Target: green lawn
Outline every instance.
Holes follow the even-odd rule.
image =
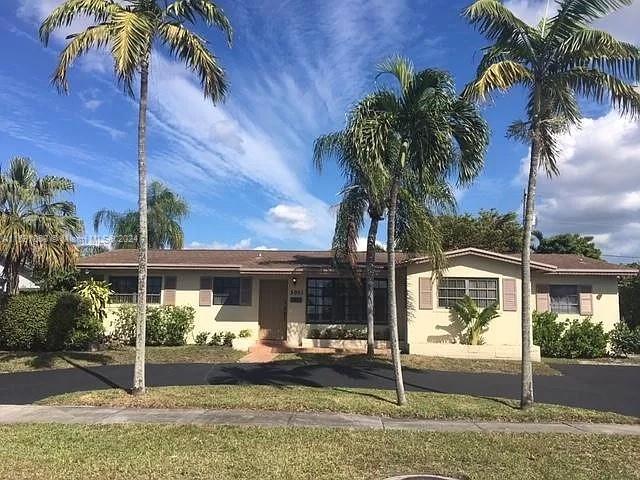
[[[48,398],[38,403],[50,405],[85,405],[119,407],[237,409],[284,411],[336,412],[394,417],[459,420],[463,419],[526,422],[555,422],[570,421],[616,423],[640,423],[640,419],[611,413],[544,404],[537,404],[535,408],[525,411],[516,408],[517,403],[511,400],[483,398],[464,395],[442,394],[426,392],[407,392],[408,404],[402,407],[395,405],[395,391],[371,389],[220,385],[216,386],[161,387],[148,389],[146,396],[134,397],[118,389],[73,393]]]
[[[41,479],[98,480],[186,479],[357,480],[376,480],[401,473],[435,473],[470,480],[534,479],[539,480],[623,480],[640,479],[640,437],[584,435],[455,433],[356,431],[321,429],[249,428],[139,425],[99,426],[58,425],[0,426],[0,479],[23,480]]]
[[[94,352],[24,352],[0,351],[0,373],[7,373],[23,371],[33,371],[50,369],[71,368],[78,365],[83,367],[92,366],[122,364],[133,364],[135,356],[135,350],[131,347],[120,350],[113,350]],[[147,363],[221,363],[234,362],[245,354],[227,347],[216,347],[190,345],[181,347],[147,347]]]
[[[432,357],[417,355],[402,355],[402,363],[405,368],[421,370],[430,370],[460,372],[520,374],[521,365],[520,361],[500,360],[466,359],[458,359],[442,357]],[[371,365],[391,365],[391,360],[389,356],[377,355],[374,360],[370,360],[366,355],[358,354],[321,354],[299,353],[282,354],[277,357],[277,361],[301,361],[308,364],[339,364],[364,366]],[[549,363],[536,363],[534,365],[534,374],[539,375],[562,375]]]

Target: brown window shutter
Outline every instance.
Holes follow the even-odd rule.
[[[512,278],[503,278],[502,284],[503,292],[503,311],[517,311],[517,301],[516,284],[516,280]]]
[[[429,277],[419,277],[419,309],[433,309],[432,280],[430,277]]]
[[[200,306],[211,306],[212,302],[212,277],[206,277],[202,276],[204,277],[200,277],[199,303]]]
[[[593,315],[592,285],[581,285],[579,288],[579,299],[580,315]]]
[[[167,276],[164,278],[164,282],[163,303],[166,305],[175,305],[176,297],[177,277],[173,276]]]
[[[536,310],[539,312],[545,312],[550,310],[549,285],[539,284],[541,285],[536,285]]]
[[[252,303],[252,278],[241,278],[240,283],[240,305],[245,306],[250,306]]]

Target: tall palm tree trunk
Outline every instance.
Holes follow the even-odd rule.
[[[367,323],[367,356],[371,359],[374,355],[375,336],[374,331],[374,297],[375,267],[376,252],[375,245],[379,221],[379,217],[375,215],[370,215],[371,219],[367,241],[366,266],[366,301]]]
[[[4,267],[4,274],[6,281],[6,290],[7,294],[12,296],[19,294],[19,268],[16,264],[16,262],[10,261],[6,261]]]
[[[391,188],[388,215],[387,244],[388,272],[388,307],[391,348],[393,366],[396,386],[397,400],[398,405],[402,405],[406,404],[406,397],[404,389],[399,345],[398,328],[395,281],[395,220],[396,216],[398,192],[399,188],[398,181],[394,179]]]
[[[534,117],[532,123],[532,138],[530,160],[530,166],[525,204],[524,233],[522,247],[522,270],[521,274],[522,282],[522,297],[521,301],[522,309],[521,327],[522,331],[521,404],[521,410],[531,407],[534,403],[532,366],[531,359],[531,349],[532,341],[531,336],[532,328],[530,303],[531,295],[531,271],[530,267],[531,241],[535,209],[535,196],[537,177],[540,160],[540,146],[538,122],[540,97],[539,91],[536,87],[534,94]]]
[[[146,310],[148,234],[147,227],[147,176],[146,153],[146,127],[148,94],[149,54],[141,63],[140,78],[139,120],[138,129],[138,164],[139,186],[139,222],[138,285],[137,313],[136,330],[136,352],[134,370],[134,376],[132,394],[137,395],[145,393],[145,355],[146,333]]]

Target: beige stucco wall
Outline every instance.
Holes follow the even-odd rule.
[[[407,276],[407,300],[409,307],[407,311],[407,318],[408,338],[410,349],[412,344],[435,343],[454,343],[460,332],[454,328],[453,315],[449,309],[438,307],[438,280],[433,281],[432,298],[433,309],[418,309],[419,277],[431,277],[431,271],[428,265],[409,265]],[[502,278],[516,278],[516,292],[519,299],[521,292],[521,282],[519,278],[519,269],[517,265],[471,255],[449,259],[447,269],[443,275],[447,277],[476,278],[498,278],[498,296],[502,296]],[[488,332],[484,335],[485,343],[493,345],[520,345],[520,304],[517,311],[505,312],[500,304],[500,316],[492,321]]]
[[[247,329],[252,332],[252,338],[257,338],[258,332],[258,312],[259,282],[257,278],[253,278],[252,287],[252,301],[250,306],[235,306],[221,305],[199,306],[200,276],[214,276],[211,271],[150,270],[148,276],[175,276],[177,280],[176,297],[175,305],[189,305],[195,308],[195,320],[193,333],[188,340],[192,342],[195,335],[202,331],[207,331],[211,333],[225,331],[231,331],[237,335],[241,330]],[[108,315],[105,327],[108,331],[112,326],[112,321],[119,306],[111,303],[108,308]],[[103,274],[106,281],[110,275],[132,275],[132,271],[120,270],[97,272]],[[238,276],[237,274],[216,272],[215,276]],[[164,289],[163,289],[161,302],[164,303]]]
[[[444,276],[449,277],[474,278],[498,278],[500,310],[500,316],[493,320],[488,331],[484,336],[486,346],[521,346],[521,293],[520,266],[493,259],[472,255],[467,255],[450,259]],[[410,265],[408,269],[407,282],[407,300],[410,305],[407,316],[408,339],[410,351],[421,352],[430,350],[426,343],[453,343],[458,332],[454,328],[453,316],[449,309],[438,307],[438,283],[434,280],[432,292],[433,298],[433,309],[418,309],[419,278],[432,276],[428,265]],[[533,272],[531,307],[534,311],[536,307],[535,293],[537,284],[557,284],[588,285],[592,287],[593,313],[590,319],[595,322],[602,322],[605,331],[611,330],[619,320],[619,305],[617,283],[617,278],[612,276],[560,275]],[[516,279],[517,311],[502,311],[502,281],[505,277]],[[574,318],[588,318],[577,314],[559,314],[559,319]]]
[[[618,281],[616,276],[596,276],[574,275],[561,275],[534,273],[532,280],[533,280],[531,305],[534,310],[536,307],[535,293],[537,284],[556,285],[564,284],[577,285],[590,285],[592,288],[592,303],[593,313],[590,319],[594,322],[602,322],[605,331],[611,330],[620,318],[618,290]],[[563,313],[558,315],[558,320],[587,318],[584,315]]]

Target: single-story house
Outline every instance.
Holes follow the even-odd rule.
[[[363,345],[363,341],[318,339],[317,332],[332,326],[363,328],[366,324],[364,283],[355,283],[351,275],[335,267],[331,252],[320,251],[192,250],[150,250],[149,255],[148,288],[148,304],[191,305],[196,309],[194,335],[201,331],[213,332],[251,330],[253,340],[281,341],[289,347],[335,346],[347,348]],[[402,254],[396,257],[399,337],[404,351],[417,354],[485,358],[519,358],[521,354],[520,254],[503,254],[472,248],[447,252],[447,268],[439,280],[433,277],[429,258]],[[610,330],[619,319],[617,277],[637,274],[636,270],[607,262],[570,254],[532,254],[532,309],[557,312],[561,318],[589,318]],[[82,258],[78,265],[86,274],[109,281],[114,292],[109,309],[109,319],[119,304],[136,302],[137,284],[137,250],[122,249]],[[465,295],[470,295],[482,307],[498,302],[500,316],[491,322],[482,346],[460,345],[456,319],[449,307]],[[378,253],[375,292],[375,323],[380,337],[387,334],[387,308],[386,253]],[[532,345],[532,356],[539,359],[539,348]],[[364,254],[360,254],[359,266],[364,272]]]

